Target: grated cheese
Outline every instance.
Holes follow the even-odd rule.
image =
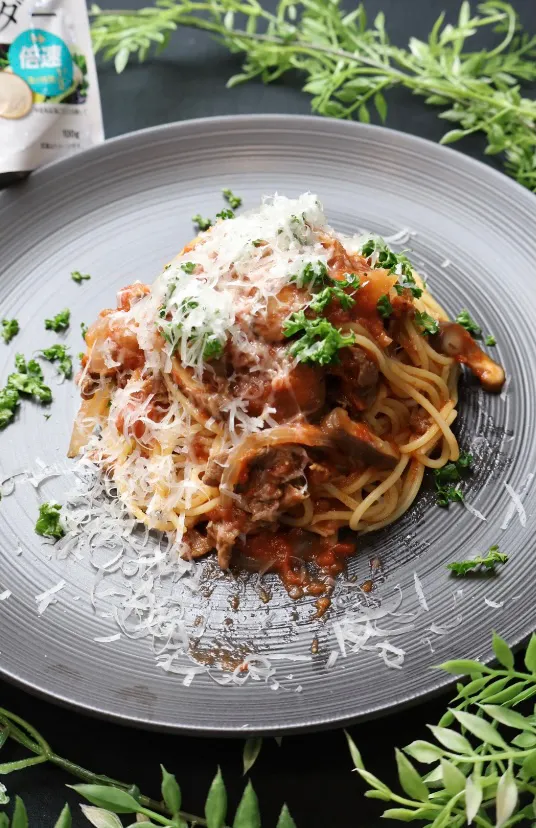
[[[65,587],[66,583],[62,578],[58,583],[47,590],[34,597],[38,605],[37,608],[38,615],[42,615],[47,608],[52,604],[57,602],[56,594]]]
[[[415,589],[420,604],[425,611],[429,611],[429,607],[426,600],[423,589],[422,584],[416,572],[414,574],[414,581]]]
[[[534,473],[529,473],[522,487],[520,494],[516,493],[512,486],[506,482],[504,483],[507,492],[513,501],[508,508],[503,522],[501,525],[501,530],[506,530],[515,512],[517,511],[522,528],[526,526],[527,520],[526,512],[522,502],[522,499],[526,494],[534,477]]]
[[[7,589],[0,593],[0,601],[2,601],[8,599],[12,594],[12,592],[8,589]]]
[[[99,643],[110,643],[121,639],[121,633],[117,633],[106,636],[96,637],[92,640]]]

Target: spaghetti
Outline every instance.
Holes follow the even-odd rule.
[[[83,400],[72,434],[70,456],[82,452],[111,478],[133,517],[150,528],[174,534],[179,554],[196,558],[215,550],[222,569],[235,561],[240,565],[279,572],[293,596],[327,590],[326,580],[313,579],[302,564],[311,559],[327,575],[336,574],[356,545],[338,539],[339,529],[368,532],[383,528],[402,516],[417,497],[426,468],[439,469],[460,456],[452,426],[457,415],[459,365],[464,362],[489,391],[501,390],[505,374],[458,324],[450,322],[403,254],[394,254],[381,239],[368,236],[342,237],[328,226],[317,198],[308,193],[295,200],[275,196],[255,212],[222,221],[200,235],[167,266],[151,288],[137,282],[119,292],[117,310],[104,310],[86,334],[87,349],[78,380]]]

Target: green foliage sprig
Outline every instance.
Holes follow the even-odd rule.
[[[513,652],[502,638],[494,633],[492,646],[499,666],[491,667],[472,660],[455,660],[440,665],[441,670],[465,678],[457,686],[457,695],[437,726],[428,726],[435,741],[417,740],[395,754],[401,793],[395,791],[366,769],[359,750],[350,736],[346,734],[355,769],[368,786],[365,796],[389,803],[382,816],[400,822],[418,822],[426,828],[457,828],[473,824],[481,828],[507,828],[533,822],[536,814],[536,715],[515,709],[521,705],[526,709],[528,701],[536,695],[536,634],[532,636],[524,655],[524,670],[516,670]],[[56,754],[36,729],[16,715],[0,707],[0,749],[11,739],[26,748],[31,756],[0,764],[0,776],[49,761],[82,782],[71,787],[90,804],[82,806],[83,814],[96,828],[123,828],[118,815],[132,815],[137,821],[127,822],[130,828],[147,828],[151,826],[227,828],[227,791],[219,768],[208,792],[203,817],[182,811],[182,791],[175,777],[162,766],[161,800],[157,801],[141,793],[138,787],[90,771]],[[248,781],[232,822],[232,828],[261,828],[260,807],[252,784]],[[16,796],[11,821],[5,812],[0,812],[0,828],[29,828],[23,800]],[[245,743],[243,755],[244,774],[251,769],[261,750],[262,740],[256,736]],[[276,828],[297,828],[287,807],[283,806]],[[67,804],[55,824],[55,828],[71,828],[71,815]],[[10,803],[5,787],[0,783],[0,806]],[[414,763],[425,766],[424,772],[419,771]]]
[[[312,96],[312,110],[326,116],[348,119],[356,117],[368,124],[372,105],[384,122],[388,111],[385,91],[401,86],[424,98],[427,104],[441,108],[440,116],[454,125],[442,138],[442,143],[451,143],[476,132],[486,136],[486,154],[501,155],[507,172],[528,189],[536,191],[536,101],[521,96],[520,83],[536,79],[536,37],[524,33],[512,4],[499,0],[488,0],[478,5],[478,13],[473,13],[468,2],[462,2],[456,24],[445,23],[444,13],[438,18],[426,42],[412,37],[406,49],[391,44],[382,11],[369,26],[363,4],[348,13],[334,0],[279,0],[275,13],[270,13],[256,0],[157,0],[155,5],[136,11],[105,11],[94,5],[92,33],[94,48],[108,59],[114,58],[117,71],[122,72],[132,55],[144,60],[152,49],[165,50],[172,32],[181,26],[201,29],[216,35],[233,53],[245,53],[243,71],[229,80],[228,87],[258,77],[267,84],[296,69],[305,76],[304,91]],[[497,45],[490,50],[470,51],[467,43],[480,29],[491,29],[499,35]]]

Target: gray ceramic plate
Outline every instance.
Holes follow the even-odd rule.
[[[211,732],[277,731],[333,725],[386,711],[438,690],[449,680],[430,666],[452,657],[489,658],[492,627],[514,645],[533,629],[536,565],[532,546],[535,457],[536,284],[532,272],[536,254],[536,199],[510,180],[456,152],[394,131],[315,118],[269,116],[191,121],[127,135],[34,174],[28,182],[0,196],[0,316],[19,318],[22,331],[10,346],[0,345],[1,382],[5,382],[16,350],[28,354],[57,340],[42,321],[68,305],[73,313],[67,340],[75,355],[81,347],[80,325],[114,302],[115,290],[135,279],[151,282],[161,267],[192,235],[192,213],[213,214],[221,207],[221,187],[232,187],[250,207],[274,191],[294,196],[308,189],[319,194],[332,224],[343,232],[363,228],[388,235],[407,228],[414,233],[406,244],[439,299],[453,315],[465,306],[498,341],[495,353],[511,379],[503,398],[486,396],[470,380],[463,379],[457,431],[461,444],[475,453],[478,467],[466,486],[467,501],[487,519],[481,520],[461,505],[437,509],[430,485],[407,517],[386,531],[363,539],[349,570],[359,584],[369,576],[369,559],[380,556],[386,579],[376,592],[385,601],[402,594],[405,617],[387,617],[376,623],[381,634],[368,642],[374,649],[343,655],[328,669],[329,654],[338,648],[333,626],[358,600],[355,589],[339,594],[326,621],[315,622],[311,602],[293,603],[275,583],[271,603],[263,604],[253,585],[221,580],[209,600],[193,593],[182,595],[186,616],[194,619],[203,600],[213,641],[232,652],[242,649],[292,657],[272,660],[278,672],[267,682],[250,680],[243,686],[219,686],[209,674],[197,675],[189,688],[180,676],[157,668],[149,638],[94,642],[118,631],[103,600],[93,609],[88,596],[96,573],[86,559],[62,559],[33,532],[39,501],[64,495],[66,476],[45,480],[37,489],[22,476],[0,505],[0,592],[12,591],[0,604],[2,675],[62,703],[145,726]],[[39,462],[63,467],[77,396],[72,382],[56,387],[48,421],[39,406],[24,402],[15,423],[0,434],[1,478],[26,470],[39,471]],[[497,577],[457,581],[446,574],[445,564],[488,548],[496,542],[511,558]],[[374,645],[385,641],[406,652],[402,669],[386,667]],[[505,482],[523,496],[527,525],[515,513],[506,530],[501,529],[510,502]],[[41,617],[35,597],[64,578],[65,585]],[[92,280],[77,286],[68,276],[73,269],[92,274]],[[420,603],[413,583],[418,573],[428,610]],[[239,608],[229,600],[239,592]],[[319,653],[310,653],[316,637]]]

